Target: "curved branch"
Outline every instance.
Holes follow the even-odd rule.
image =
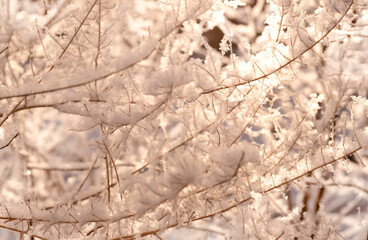
[[[96,71],[97,77],[85,81],[77,80],[81,77],[79,72],[73,76],[69,77],[69,79],[72,78],[75,83],[70,84],[71,81],[66,81],[66,79],[61,79],[58,83],[54,81],[45,82],[37,86],[39,88],[36,90],[29,90],[30,86],[24,85],[23,88],[13,89],[6,89],[0,90],[0,100],[4,99],[8,99],[17,97],[21,97],[32,96],[46,93],[50,93],[86,85],[95,82],[100,81],[115,74],[125,70],[148,58],[151,54],[155,51],[156,47],[161,40],[165,38],[185,22],[196,17],[211,8],[213,3],[209,4],[210,5],[203,9],[202,10],[199,2],[198,8],[185,18],[181,21],[172,26],[168,30],[166,29],[159,34],[159,37],[149,39],[145,44],[141,46],[122,55],[122,57],[116,60],[114,65],[121,65],[116,69],[108,72],[98,74]],[[90,69],[85,69],[85,74],[91,74],[91,72],[96,72]],[[64,53],[67,48],[66,47],[62,54]],[[60,85],[56,87],[55,85]],[[62,56],[61,54],[59,58]]]

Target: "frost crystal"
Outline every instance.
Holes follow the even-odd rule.
[[[40,1],[1,1],[0,22],[0,228],[0,239],[30,238],[39,239],[188,239],[263,239],[365,239],[367,223],[362,217],[368,215],[368,209],[365,201],[368,158],[368,75],[367,0],[332,0],[310,1],[288,0],[127,0]],[[8,230],[18,235],[14,238]]]

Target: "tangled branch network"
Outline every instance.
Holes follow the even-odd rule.
[[[5,239],[189,239],[264,239],[366,239],[368,230],[367,172],[368,156],[368,6],[365,0],[323,0],[317,1],[279,0],[43,0],[0,0],[0,238]]]

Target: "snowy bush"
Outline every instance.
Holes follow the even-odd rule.
[[[366,239],[368,230],[367,171],[368,157],[368,5],[365,0],[121,0],[0,0],[0,226],[3,239],[11,230],[21,239],[313,239]]]

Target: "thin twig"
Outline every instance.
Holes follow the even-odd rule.
[[[20,134],[18,133],[16,133],[10,140],[8,143],[3,146],[0,147],[0,150],[5,148],[9,146],[12,141]]]
[[[4,48],[4,49],[0,51],[0,55],[1,54],[6,51],[9,47],[8,47]]]

